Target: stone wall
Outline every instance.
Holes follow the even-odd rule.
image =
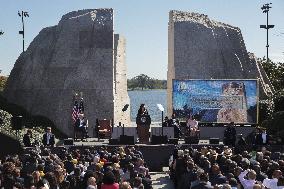
[[[71,12],[63,16],[58,25],[52,27],[44,28],[32,42],[26,51],[22,53],[16,62],[8,80],[4,93],[5,97],[11,102],[22,106],[35,115],[40,115],[45,116],[52,120],[57,127],[63,132],[69,136],[73,136],[73,124],[71,119],[71,115],[73,104],[72,100],[75,92],[80,92],[84,98],[85,110],[85,114],[89,121],[89,132],[92,136],[96,119],[113,119],[115,110],[114,101],[114,64],[113,13],[113,9],[90,9]]]
[[[168,70],[167,74],[168,86],[168,110],[169,116],[172,112],[172,79],[254,79],[263,78],[262,82],[260,82],[260,98],[266,98],[268,93],[272,93],[273,89],[268,79],[261,66],[259,66],[255,60],[249,56],[240,29],[236,27],[209,19],[207,15],[195,13],[178,11],[170,11],[169,15],[168,34],[169,41],[168,44]]]
[[[131,126],[130,115],[130,107],[128,107],[127,111],[123,112],[122,110],[125,105],[128,104],[130,105],[130,101],[127,90],[127,80],[126,73],[127,75],[126,58],[126,39],[122,36],[118,34],[115,34],[114,37],[114,72],[115,70],[114,77],[115,75],[114,82],[114,107],[115,105],[114,111],[115,109],[114,116],[114,123],[118,125],[119,121],[120,122],[126,126]]]

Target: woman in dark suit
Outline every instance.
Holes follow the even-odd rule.
[[[136,120],[137,126],[137,131],[140,143],[148,143],[149,141],[149,128],[150,130],[151,119],[146,108],[145,109],[145,104],[141,104],[137,114]]]

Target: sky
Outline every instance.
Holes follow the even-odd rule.
[[[254,53],[259,57],[266,56],[266,30],[258,28],[260,24],[266,24],[266,15],[261,11],[260,7],[265,3],[272,2],[272,8],[269,13],[269,24],[274,24],[276,27],[270,30],[269,42],[270,46],[269,53],[269,58],[277,62],[284,62],[284,0],[270,0],[268,1],[260,0],[167,0],[44,0],[0,0],[0,31],[2,30],[5,34],[0,36],[0,65],[1,75],[9,75],[17,59],[22,51],[22,36],[17,33],[21,28],[21,19],[17,14],[19,10],[28,11],[31,17],[25,18],[25,49],[43,28],[56,25],[64,14],[75,10],[97,8],[114,8],[114,32],[121,34],[127,39],[126,50],[126,61],[128,72],[126,77],[131,78],[142,73],[154,78],[161,79],[166,79],[167,75],[168,52],[168,15],[170,10],[178,10],[202,13],[207,15],[212,19],[232,25],[240,28],[248,51]]]

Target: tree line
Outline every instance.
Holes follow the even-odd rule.
[[[136,90],[154,89],[166,89],[167,87],[167,81],[165,80],[160,80],[153,78],[150,77],[144,74],[141,74],[139,75],[127,80],[127,86],[129,90],[133,90],[138,89]]]

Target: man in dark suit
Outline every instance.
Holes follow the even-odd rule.
[[[269,143],[269,135],[267,134],[265,129],[259,129],[259,131],[256,135],[256,137],[255,141],[256,145],[265,145]]]
[[[234,122],[231,122],[225,130],[224,133],[224,144],[226,145],[235,146],[236,140],[236,131],[234,127]]]
[[[25,147],[31,147],[32,146],[31,141],[32,135],[32,131],[29,129],[28,129],[26,134],[25,134],[23,138],[23,142]]]
[[[55,137],[53,133],[51,131],[51,127],[47,127],[46,132],[43,136],[43,140],[42,142],[44,146],[54,146],[55,142]]]

